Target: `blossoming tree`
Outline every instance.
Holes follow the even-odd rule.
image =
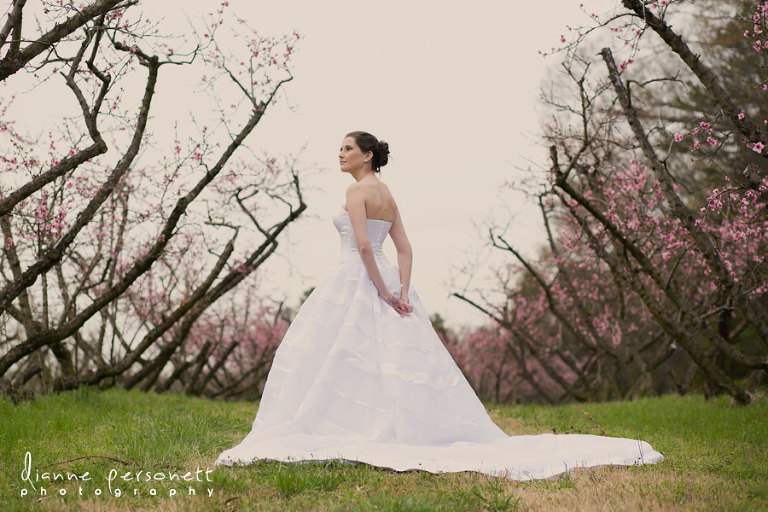
[[[1,139],[0,226],[4,238],[0,255],[0,382],[6,392],[71,388],[86,385],[166,388],[181,381],[188,391],[213,395],[235,392],[242,374],[260,374],[262,362],[252,350],[268,355],[279,327],[270,306],[247,308],[256,330],[264,322],[278,328],[260,336],[230,322],[214,335],[211,321],[232,305],[221,305],[242,284],[255,294],[254,272],[274,253],[282,233],[305,210],[295,161],[255,153],[246,142],[285,83],[291,79],[290,64],[298,33],[269,38],[251,29],[222,2],[197,26],[178,36],[167,35],[161,24],[143,15],[139,0],[98,0],[79,6],[59,0],[44,1],[39,12],[22,0],[14,0],[0,27],[0,88],[0,108],[6,113],[16,97],[56,95],[62,105],[70,101],[76,110],[61,109],[50,126],[35,127],[45,135],[30,135],[26,121],[3,116],[0,128]],[[169,97],[184,86],[195,92],[194,101],[174,111]],[[33,37],[34,18],[43,29]],[[164,80],[180,87],[163,88]]]
[[[675,389],[685,392],[697,376],[708,393],[727,393],[740,403],[748,403],[752,396],[737,379],[746,375],[759,380],[768,368],[768,177],[764,171],[768,130],[765,96],[746,95],[728,90],[727,68],[713,66],[676,27],[685,26],[686,2],[622,0],[620,9],[605,18],[591,12],[592,25],[571,30],[550,53],[561,53],[567,81],[545,97],[554,114],[544,134],[550,148],[550,166],[530,194],[539,204],[550,244],[537,263],[524,258],[503,232],[491,230],[492,245],[509,255],[526,278],[502,281],[500,300],[476,300],[464,293],[458,296],[487,314],[507,335],[510,343],[525,350],[538,362],[540,375],[554,379],[560,389],[554,399],[622,398]],[[720,6],[731,11],[729,28],[751,43],[732,56],[763,72],[752,87],[762,92],[768,88],[765,66],[768,1]],[[664,99],[685,97],[698,107],[680,115],[681,104]],[[599,38],[602,49],[597,53],[590,45]],[[703,96],[696,101],[689,94],[692,89]],[[650,37],[654,50],[643,48]],[[673,68],[675,73],[653,75]]]

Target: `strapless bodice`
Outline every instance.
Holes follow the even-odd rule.
[[[353,256],[359,258],[357,247],[357,243],[355,239],[351,221],[347,212],[342,209],[338,214],[334,216],[333,222],[340,235],[341,251],[342,259],[346,260]],[[375,258],[383,257],[382,247],[383,243],[387,236],[392,225],[392,222],[374,219],[367,219],[366,221],[368,234]]]

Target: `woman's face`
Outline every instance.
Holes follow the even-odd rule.
[[[371,156],[371,152],[363,153],[353,137],[345,137],[342,143],[339,154],[340,168],[343,172],[349,172],[363,167],[366,160],[370,160]]]

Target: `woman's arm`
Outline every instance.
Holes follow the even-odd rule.
[[[407,236],[399,213],[399,209],[396,209],[395,219],[389,233],[395,246],[397,253],[397,259],[400,275],[401,289],[400,293],[401,299],[407,303],[409,287],[411,276],[413,255],[411,246]]]
[[[402,315],[407,314],[407,311],[402,311],[406,308],[399,307],[399,301],[393,300],[393,294],[388,290],[379,270],[374,257],[371,243],[367,231],[366,220],[365,197],[363,191],[353,184],[347,189],[345,206],[350,218],[357,246],[358,252],[367,272],[369,277],[377,290],[379,295]]]

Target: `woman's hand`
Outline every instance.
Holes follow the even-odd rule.
[[[407,298],[402,298],[397,294],[389,293],[386,297],[381,294],[380,295],[386,301],[388,305],[394,309],[401,317],[406,317],[413,311],[413,307],[408,302]]]

